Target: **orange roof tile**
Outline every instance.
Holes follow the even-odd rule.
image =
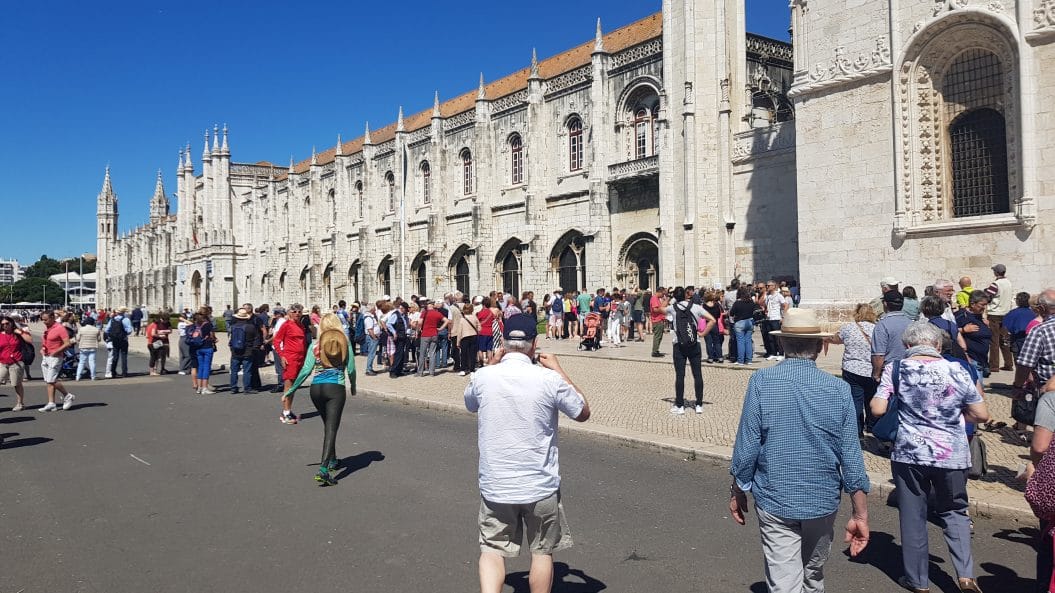
[[[662,32],[662,13],[656,13],[603,36],[605,51],[612,54],[660,36]],[[590,63],[595,41],[591,40],[576,47],[539,62],[539,74],[545,80]],[[497,99],[526,88],[531,68],[524,68],[485,85],[485,95],[490,100]],[[448,118],[474,108],[478,88],[441,103],[440,107],[441,117]],[[408,132],[415,131],[431,124],[432,107],[404,118],[404,129]],[[395,138],[397,123],[392,123],[377,130],[371,130],[372,144],[380,144]],[[363,136],[342,144],[342,153],[348,155],[361,152],[364,141]],[[315,155],[320,166],[335,161],[336,146]],[[294,165],[293,171],[298,174],[309,171],[312,159],[308,158]],[[287,175],[283,174],[277,179],[284,179]]]

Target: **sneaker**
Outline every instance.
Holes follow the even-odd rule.
[[[745,363],[739,362],[740,361],[736,361],[732,363],[735,366],[744,366]]]
[[[337,482],[331,474],[329,468],[325,467],[321,467],[314,477],[315,481],[319,483],[322,486],[333,486],[337,484]]]
[[[703,406],[701,405],[696,405],[695,408],[695,413],[699,415],[703,413]]]
[[[204,388],[206,389],[202,389],[199,393],[203,395],[208,395],[215,394],[216,392],[210,388]]]
[[[369,370],[365,372],[366,377],[367,376],[376,376],[378,373],[374,371],[370,370]]]
[[[237,389],[232,389],[231,391],[230,389],[230,394],[232,394],[232,395],[241,393],[241,391]]]
[[[778,355],[774,357],[774,360],[779,361],[777,362],[785,360],[785,357],[782,355]]]
[[[56,404],[52,402],[47,404],[38,410],[41,412],[49,412],[57,410],[57,406]]]
[[[112,379],[113,377],[113,375],[109,373],[106,373],[104,376],[105,379]]]
[[[180,375],[184,375],[184,377],[187,373],[184,371],[179,371],[178,374]]]
[[[14,412],[18,412],[23,411],[24,407],[22,403],[16,403],[12,409],[11,411]]]
[[[466,372],[464,371],[462,371],[458,373],[458,376],[466,376]]]
[[[289,424],[294,425],[298,423],[299,419],[296,415],[291,412],[286,412],[284,411],[280,417],[280,421],[284,424]]]
[[[62,410],[69,410],[72,406],[74,400],[76,396],[72,393],[68,393],[63,399]]]
[[[673,406],[670,411],[671,414],[678,415],[683,415],[685,414],[684,407],[674,406]]]

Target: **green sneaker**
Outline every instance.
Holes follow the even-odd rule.
[[[329,469],[323,466],[317,473],[314,478],[321,486],[330,486],[338,484],[330,473]]]

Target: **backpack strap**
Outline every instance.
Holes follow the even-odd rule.
[[[897,360],[892,368],[891,378],[893,389],[892,397],[899,398],[900,370],[901,360]]]

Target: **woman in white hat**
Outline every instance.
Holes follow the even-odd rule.
[[[319,326],[319,337],[308,351],[307,357],[292,385],[286,392],[285,397],[290,398],[309,375],[313,375],[310,391],[311,400],[324,422],[324,440],[319,470],[314,479],[323,486],[337,485],[336,478],[333,474],[339,465],[335,451],[335,442],[346,400],[345,386],[346,376],[354,395],[356,387],[356,375],[354,352],[338,316],[330,313],[322,317]]]

